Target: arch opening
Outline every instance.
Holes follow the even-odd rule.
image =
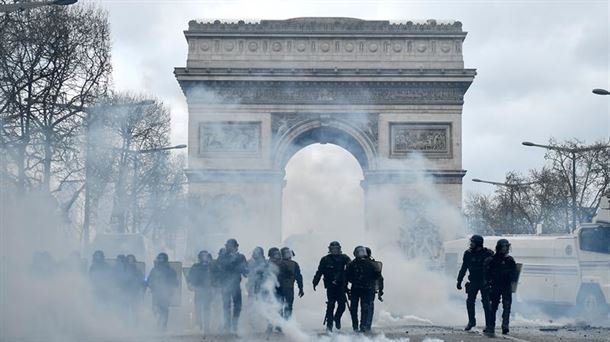
[[[295,247],[302,245],[304,247],[310,245],[312,241],[327,240],[338,240],[347,246],[363,240],[365,232],[365,222],[364,191],[360,184],[363,178],[363,169],[360,162],[352,152],[343,147],[333,143],[322,144],[317,142],[310,143],[292,154],[285,167],[285,177],[286,185],[283,190],[282,203],[282,240]]]

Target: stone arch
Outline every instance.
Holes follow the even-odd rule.
[[[377,152],[375,144],[367,134],[367,130],[373,129],[365,124],[359,125],[355,125],[343,120],[318,117],[296,123],[292,127],[288,127],[282,132],[278,132],[274,149],[274,158],[273,165],[276,170],[283,170],[290,159],[293,155],[303,148],[311,144],[320,143],[324,144],[329,143],[334,144],[343,148],[352,154],[356,159],[364,172],[375,168],[376,164]]]

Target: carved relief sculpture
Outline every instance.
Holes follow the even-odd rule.
[[[439,158],[451,158],[451,124],[447,123],[427,123],[423,124],[417,123],[390,123],[390,134],[391,144],[390,157],[403,157],[415,152],[424,154],[426,157]]]
[[[234,156],[257,156],[260,151],[260,143],[261,127],[260,122],[239,122],[226,121],[222,122],[206,122],[200,123],[199,130],[199,154],[203,156],[227,155]]]

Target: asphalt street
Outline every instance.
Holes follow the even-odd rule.
[[[578,327],[572,326],[559,327],[555,326],[520,326],[512,327],[509,336],[500,335],[499,328],[495,337],[491,338],[484,335],[481,329],[475,329],[470,332],[463,331],[462,327],[438,326],[405,326],[381,330],[376,330],[371,334],[364,335],[351,333],[346,330],[337,333],[327,334],[322,331],[275,333],[267,336],[265,333],[236,336],[228,336],[218,335],[206,336],[196,333],[170,333],[153,337],[149,340],[169,342],[236,341],[295,341],[299,342],[312,341],[345,342],[349,341],[364,342],[402,341],[407,342],[442,342],[475,341],[515,341],[520,342],[527,341],[532,342],[563,341],[567,342],[578,341],[610,341],[610,328],[606,328],[583,326]]]

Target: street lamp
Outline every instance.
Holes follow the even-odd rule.
[[[133,165],[132,194],[132,227],[134,232],[136,231],[137,221],[137,195],[136,191],[137,185],[137,174],[139,163],[138,155],[154,153],[166,151],[170,150],[183,149],[188,146],[185,144],[179,144],[179,145],[163,147],[147,149],[138,150],[116,149],[127,153],[133,156],[133,160],[134,166]]]
[[[497,186],[505,187],[509,189],[510,197],[510,222],[511,232],[514,232],[514,195],[515,189],[522,187],[526,187],[533,184],[535,184],[538,182],[515,183],[507,183],[488,181],[483,180],[476,178],[472,179],[473,182],[490,184]]]
[[[566,152],[570,154],[570,158],[572,162],[572,178],[571,182],[572,212],[572,232],[576,229],[577,214],[576,191],[576,154],[591,151],[600,150],[610,148],[610,145],[595,146],[581,147],[577,148],[573,148],[554,146],[533,143],[526,141],[521,144],[529,147],[538,147],[562,152]],[[568,183],[570,182],[568,178]]]
[[[26,2],[22,2],[11,4],[0,4],[0,12],[11,12],[23,10],[36,8],[40,7],[53,5],[58,6],[66,6],[71,5],[77,2],[79,0],[55,0],[53,1],[41,1],[31,2],[33,1]]]
[[[592,90],[593,93],[599,95],[610,95],[610,91],[603,89],[602,89],[597,88]]]

